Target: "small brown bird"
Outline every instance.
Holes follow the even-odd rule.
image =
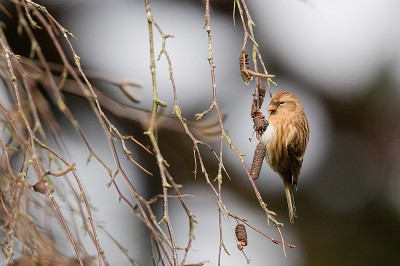
[[[303,157],[306,149],[309,138],[309,129],[308,122],[301,103],[294,95],[288,92],[282,91],[272,96],[268,109],[270,113],[268,120],[269,124],[266,130],[261,137],[261,142],[266,145],[266,153],[265,158],[270,166],[283,180],[288,205],[290,222],[293,223],[296,216],[296,209],[294,200],[293,189],[297,189],[297,185],[299,176],[303,161]]]

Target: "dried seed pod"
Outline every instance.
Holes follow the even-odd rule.
[[[257,112],[254,118],[253,119],[254,126],[254,130],[261,136],[267,128],[268,126],[268,122],[262,114],[261,112]]]
[[[255,94],[253,94],[253,99],[251,112],[251,116],[254,118],[256,114],[260,112],[260,108],[262,105],[263,104],[266,92],[266,88],[264,84],[259,84]]]
[[[261,105],[262,106],[265,96],[266,92],[266,88],[264,84],[259,84],[255,94],[253,95],[253,99],[251,111],[251,117],[253,118],[254,128],[254,129],[257,133],[257,139],[260,139],[259,138],[266,129],[268,125],[268,121],[265,120],[265,117],[260,110]]]
[[[248,243],[247,238],[247,234],[246,229],[244,225],[245,224],[238,224],[235,229],[235,233],[237,238],[241,245],[242,246],[247,246]],[[240,246],[239,249],[241,249]]]
[[[257,179],[259,177],[264,159],[266,152],[266,145],[265,145],[262,143],[260,141],[256,147],[250,172],[250,175],[253,180]]]
[[[266,93],[266,86],[264,84],[260,83],[258,86],[259,106],[262,106]]]
[[[252,77],[248,71],[247,69],[249,68],[249,58],[248,54],[244,51],[243,50],[240,54],[239,60],[239,64],[242,78],[246,85],[248,85],[250,80],[252,79]]]
[[[47,186],[46,181],[44,180],[40,180],[42,181],[39,181],[35,184],[33,186],[34,191],[35,191],[42,194],[46,194]]]

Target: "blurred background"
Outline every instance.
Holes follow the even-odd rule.
[[[343,0],[331,1],[269,0],[247,2],[255,24],[255,35],[268,71],[276,76],[277,87],[273,87],[273,93],[283,89],[294,92],[303,103],[310,125],[310,142],[305,156],[296,197],[298,218],[293,225],[288,222],[287,206],[282,183],[278,176],[264,164],[261,176],[256,182],[265,201],[285,225],[282,230],[286,241],[298,247],[287,251],[286,259],[280,247],[248,228],[249,245],[244,249],[252,265],[400,265],[398,242],[400,238],[400,27],[400,2],[396,0]],[[133,91],[142,99],[138,107],[149,110],[152,102],[148,33],[145,8],[142,1],[85,1],[40,1],[59,22],[79,39],[73,43],[84,67],[117,80],[132,80],[141,84],[143,88]],[[204,5],[201,1],[155,0],[150,2],[154,17],[165,33],[176,36],[166,42],[173,64],[179,104],[185,117],[194,120],[194,114],[207,110],[212,100],[211,80],[207,56],[207,36],[204,28]],[[254,82],[246,87],[240,76],[238,60],[243,40],[243,32],[239,16],[232,18],[233,2],[212,1],[211,19],[218,99],[221,110],[227,117],[224,126],[239,151],[245,154],[246,165],[250,167],[257,140],[253,135],[253,125],[250,112]],[[183,192],[195,195],[187,200],[197,218],[196,237],[187,263],[205,261],[205,265],[217,265],[219,239],[217,201],[201,174],[194,178],[195,167],[191,140],[179,129],[161,129],[158,136],[161,149],[177,182],[183,185]],[[86,165],[87,152],[66,119],[59,115],[64,140],[81,176],[90,198],[96,208],[94,216],[142,265],[152,265],[150,258],[151,245],[145,228],[124,204],[118,202],[116,192],[105,185],[109,181],[104,171],[94,163]],[[274,227],[266,227],[266,220],[238,158],[225,142],[224,154],[225,164],[231,179],[224,178],[223,199],[228,209],[272,237],[280,239]],[[92,144],[110,165],[114,164],[105,139],[86,101],[68,94],[66,99]],[[132,181],[148,199],[162,191],[158,177],[145,175],[127,162],[123,166],[132,176]],[[168,104],[165,114],[172,115],[173,97],[166,60],[162,59],[156,63],[160,98]],[[246,260],[238,250],[228,223],[224,220],[224,240],[230,254],[222,254],[222,265],[247,265]],[[139,121],[114,116],[115,121],[125,135],[133,135],[146,144],[150,144]],[[171,215],[178,244],[184,245],[187,238],[187,221],[179,218],[185,213],[174,206],[179,203],[171,201]],[[126,261],[111,242],[99,237],[112,265],[126,265]],[[9,36],[10,45],[16,54],[29,55],[30,48],[21,36]],[[158,172],[153,158],[132,147],[135,159],[154,172]],[[204,157],[212,175],[216,173],[217,161],[213,155],[205,153]],[[60,62],[50,41],[48,47],[41,47],[49,60]],[[7,31],[14,31],[18,25],[3,17],[8,23]],[[101,88],[110,95],[121,97],[105,85]],[[156,52],[161,48],[161,38],[156,34]],[[207,140],[217,151],[218,141]]]

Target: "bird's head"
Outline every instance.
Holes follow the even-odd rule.
[[[291,93],[285,91],[281,91],[273,95],[270,101],[268,108],[267,108],[271,116],[272,115],[289,115],[292,113],[299,112],[297,111],[303,112],[303,109],[299,100]]]

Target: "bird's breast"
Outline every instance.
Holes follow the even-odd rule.
[[[261,142],[266,145],[268,144],[273,137],[274,136],[275,128],[272,124],[269,124],[267,128],[263,134],[261,138]]]

